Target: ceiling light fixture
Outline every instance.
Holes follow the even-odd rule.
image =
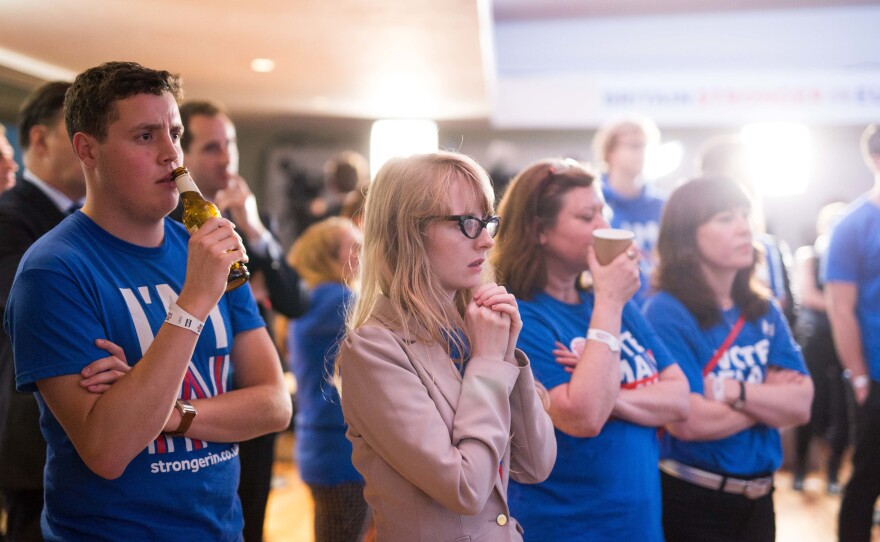
[[[272,72],[275,68],[275,63],[272,59],[264,58],[256,58],[251,61],[251,69],[256,72],[263,73],[267,73]]]

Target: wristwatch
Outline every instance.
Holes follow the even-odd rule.
[[[184,436],[191,424],[197,413],[197,410],[188,401],[182,400],[176,400],[175,407],[181,415],[181,420],[179,425],[175,431],[168,433],[171,436]]]
[[[732,405],[733,410],[741,411],[745,406],[746,397],[745,386],[745,382],[741,381],[738,381],[739,387],[739,396]]]

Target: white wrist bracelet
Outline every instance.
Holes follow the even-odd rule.
[[[169,308],[165,321],[171,324],[191,331],[199,336],[205,324],[181,308],[176,303],[172,303]]]
[[[843,371],[843,377],[848,381],[849,381],[853,388],[859,389],[868,387],[870,384],[870,377],[866,374],[861,375],[853,377],[851,370],[847,369]]]
[[[601,342],[607,345],[612,352],[620,352],[621,348],[619,339],[609,332],[600,329],[592,328],[588,328],[586,339]]]

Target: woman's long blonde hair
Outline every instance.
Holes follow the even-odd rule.
[[[487,215],[493,212],[494,195],[488,175],[474,160],[464,155],[443,151],[390,160],[380,169],[368,192],[364,210],[364,241],[360,264],[360,279],[361,293],[348,315],[347,328],[352,331],[365,324],[370,317],[380,296],[388,297],[395,314],[393,325],[406,335],[415,336],[418,340],[446,345],[448,351],[450,340],[459,352],[464,352],[464,339],[458,334],[464,332],[463,312],[472,295],[468,290],[457,290],[452,304],[429,264],[425,249],[426,229],[431,217],[452,214],[449,196],[455,183],[465,183],[484,202],[483,212]],[[410,319],[414,319],[420,329],[411,329]]]

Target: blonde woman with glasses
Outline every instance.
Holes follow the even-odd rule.
[[[485,259],[500,221],[493,214],[494,195],[487,174],[472,159],[453,153],[441,152],[391,160],[383,166],[371,186],[366,201],[359,296],[349,316],[347,336],[342,343],[337,367],[342,406],[353,448],[353,462],[366,481],[365,496],[373,510],[378,541],[458,540],[521,541],[521,529],[508,510],[506,491],[510,477],[527,484],[541,481],[551,472],[556,450],[550,421],[536,388],[527,357],[515,348],[521,325],[516,299],[503,288],[485,279],[492,273]]]
[[[686,418],[688,407],[686,378],[630,299],[639,288],[639,254],[635,243],[605,266],[598,263],[593,246],[593,231],[608,226],[602,193],[592,173],[573,160],[543,160],[526,167],[512,181],[499,208],[504,220],[492,258],[503,284],[517,297],[524,325],[517,344],[531,358],[534,373],[549,392],[559,454],[553,471],[545,482],[535,485],[511,484],[511,509],[524,525],[527,541],[662,541],[660,482],[658,468],[657,426]],[[593,275],[590,288],[582,288],[578,280],[587,270]]]

